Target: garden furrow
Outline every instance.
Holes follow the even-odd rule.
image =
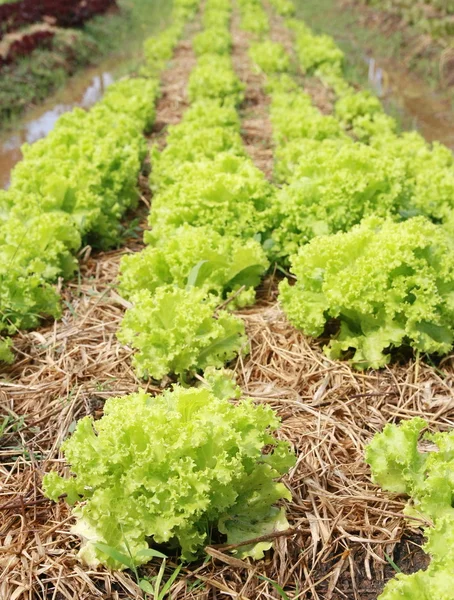
[[[263,90],[262,79],[261,75],[253,71],[251,63],[247,53],[248,44],[248,33],[240,29],[238,10],[233,12],[232,25],[233,50],[232,55],[233,65],[236,72],[245,86],[245,97],[241,109],[241,128],[242,136],[246,150],[256,165],[265,173],[268,178],[272,178],[273,164],[273,157],[271,124],[269,120],[269,99]]]

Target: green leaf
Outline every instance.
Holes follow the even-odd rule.
[[[149,581],[145,579],[141,579],[139,583],[139,587],[146,593],[150,595],[154,595],[154,588]]]
[[[136,556],[140,558],[159,558],[166,559],[167,557],[166,555],[158,551],[151,548],[146,548],[148,549],[143,549],[138,551]]]
[[[289,596],[286,593],[280,585],[276,582],[264,576],[260,575],[256,576],[261,580],[266,581],[272,585],[274,589],[278,592],[283,600],[290,600]]]
[[[159,596],[159,600],[163,600],[166,594],[170,591],[171,587],[176,579],[181,570],[182,566],[180,563],[174,570],[172,574],[166,582],[161,591]]]
[[[192,268],[188,276],[187,283],[187,289],[188,289],[196,285],[197,280],[201,267],[209,261],[206,260],[201,260]]]
[[[96,542],[95,545],[96,548],[111,558],[115,561],[125,566],[130,569],[134,569],[135,565],[133,561],[130,557],[113,547],[101,542]]]

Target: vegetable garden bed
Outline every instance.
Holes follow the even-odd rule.
[[[121,120],[132,109],[142,117],[130,129],[136,133],[153,120],[151,158],[139,175],[140,209],[109,213],[109,228],[96,213],[87,226],[78,216],[79,181],[70,180],[76,201],[64,210],[75,217],[85,242],[67,252],[67,261],[81,261],[78,279],[57,284],[63,307],[62,318],[14,338],[15,364],[3,368],[0,391],[4,417],[1,445],[0,529],[2,537],[0,598],[82,598],[263,599],[267,598],[376,599],[397,567],[408,573],[426,566],[419,525],[428,519],[408,521],[403,513],[407,496],[382,491],[372,482],[364,454],[368,442],[389,423],[424,415],[433,431],[445,431],[453,427],[453,363],[448,349],[453,324],[449,320],[450,246],[441,227],[421,217],[400,221],[398,209],[415,209],[451,227],[447,187],[431,187],[433,203],[425,204],[424,160],[433,160],[430,175],[438,168],[448,184],[451,164],[443,148],[430,148],[418,137],[400,138],[374,98],[351,88],[335,66],[343,59],[330,39],[316,38],[301,24],[283,20],[293,9],[285,0],[274,0],[264,13],[259,1],[243,0],[234,9],[230,37],[226,34],[229,2],[207,0],[213,10],[199,15],[175,50],[170,66],[162,73],[156,115],[151,108],[155,93],[149,79],[121,83],[106,102]],[[407,305],[417,307],[394,282],[399,277],[412,291],[439,286],[433,321],[421,328]],[[171,29],[146,43],[145,52],[153,78],[167,65],[179,34]],[[165,522],[157,520],[153,552],[143,554],[144,530],[135,531],[159,505],[162,513],[182,500],[186,499]],[[167,437],[146,447],[146,419],[141,420],[141,409],[154,420],[168,406]],[[233,385],[211,370],[227,361],[248,401],[239,403]],[[96,253],[86,242],[103,235],[122,248]],[[205,546],[199,560],[179,565],[176,537],[188,558]],[[407,151],[423,156],[417,175],[405,161]],[[77,536],[68,502],[80,499]],[[371,448],[369,456],[380,484],[388,485]],[[132,85],[146,85],[151,104],[143,104],[144,91],[131,95]],[[371,294],[375,320],[361,317]],[[196,462],[173,481],[174,469],[192,459]],[[300,197],[299,184],[312,178],[318,183]],[[152,503],[141,517],[129,514],[151,498]],[[19,320],[30,317],[11,295]],[[323,296],[319,290],[322,273],[330,283]],[[278,431],[267,437],[276,426],[269,408],[282,420]],[[83,482],[70,478],[65,457]],[[362,260],[359,278],[347,270]],[[403,460],[416,452],[402,443]],[[295,461],[288,460],[287,441],[296,453]],[[376,216],[390,214],[396,218],[383,224]],[[379,235],[397,245],[395,257],[387,244]],[[113,464],[115,480],[102,478]],[[18,169],[16,194],[24,189]],[[416,279],[416,266],[425,271],[423,280]],[[372,270],[378,259],[383,261],[381,273]],[[52,277],[43,274],[43,285],[52,286]],[[427,231],[440,247],[428,246]],[[82,539],[82,556],[89,566],[77,562]],[[221,32],[211,36],[212,18]],[[89,415],[101,434],[93,436]],[[267,230],[270,211],[277,225]],[[381,282],[393,258],[398,262]],[[177,373],[181,385],[169,391]],[[119,344],[117,331],[129,345]],[[102,433],[102,454],[96,456]],[[236,506],[233,492],[243,500]],[[66,438],[65,454],[58,451]]]

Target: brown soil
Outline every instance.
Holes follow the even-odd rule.
[[[172,67],[164,72],[161,78],[161,96],[157,105],[157,113],[151,141],[165,140],[165,134],[168,126],[177,124],[181,119],[185,110],[189,104],[186,93],[186,88],[189,74],[195,66],[196,62],[190,39],[186,39],[179,44],[175,51],[172,61]],[[191,29],[195,28],[194,24]]]
[[[234,69],[246,86],[245,93],[245,98],[242,108],[242,136],[246,150],[256,165],[271,179],[273,170],[272,130],[268,115],[269,109],[269,97],[264,93],[262,76],[253,71],[247,52],[250,43],[247,34],[239,28],[239,18],[237,13],[233,15],[232,26],[233,48],[232,57]]]

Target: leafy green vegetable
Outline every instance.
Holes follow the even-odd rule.
[[[149,131],[152,127],[154,123],[156,114],[155,101],[159,96],[159,81],[154,79],[128,78],[117,82],[108,88],[102,102],[106,106],[111,110],[117,113],[124,113],[133,115],[138,122],[138,126],[140,130]]]
[[[373,138],[371,144],[380,152],[386,154],[397,163],[403,164],[405,169],[405,183],[411,191],[408,206],[404,206],[402,210],[403,216],[412,216],[416,214],[423,214],[436,221],[447,221],[451,218],[454,207],[454,162],[451,150],[439,143],[428,144],[418,133],[412,132],[397,136],[384,135]]]
[[[216,98],[221,101],[233,103],[237,105],[240,104],[244,97],[244,85],[239,79],[233,69],[230,57],[211,54],[205,54],[199,58],[196,68],[191,73],[189,78],[188,91],[189,98],[191,102],[205,99]]]
[[[241,17],[241,29],[260,36],[261,36],[269,32],[269,22],[267,14],[263,8],[260,0],[239,0],[238,4],[239,6]]]
[[[12,340],[8,339],[0,338],[0,363],[2,362],[10,364],[14,361],[14,356],[11,350]]]
[[[134,306],[127,310],[118,333],[118,340],[133,347],[139,351],[133,358],[133,365],[139,377],[161,379],[168,374],[174,373],[181,376],[198,371],[202,371],[211,366],[220,367],[247,349],[247,339],[245,335],[243,320],[225,311],[215,312],[217,302],[215,297],[207,297],[205,290],[196,288],[183,289],[169,285],[157,287],[154,293],[144,289],[138,291],[130,298]]]
[[[193,47],[196,55],[201,56],[207,54],[214,54],[225,55],[230,53],[232,48],[232,41],[231,34],[223,27],[212,27],[203,31],[195,36],[193,42]]]
[[[354,350],[353,363],[358,368],[378,368],[390,361],[389,348],[407,346],[423,352],[443,354],[451,350],[454,338],[454,255],[451,237],[442,228],[421,217],[397,223],[370,217],[348,232],[315,238],[291,258],[292,269],[298,280],[293,287],[286,280],[280,284],[280,301],[290,321],[307,334],[313,336],[321,336],[328,319],[338,319],[340,326],[339,332],[325,350],[333,358],[341,358],[347,351]]]
[[[421,482],[421,476],[423,475],[427,456],[418,452],[417,445],[421,432],[428,424],[422,419],[418,418],[403,423],[398,427],[392,424],[387,424],[381,434],[374,437],[373,441],[367,446],[365,457],[372,470],[374,482],[391,492],[402,494],[411,494],[416,481]]]
[[[185,389],[177,386],[154,398],[143,391],[121,398],[111,398],[105,404],[103,417],[94,423],[90,416],[80,420],[74,433],[62,446],[75,478],[63,479],[54,472],[46,475],[43,482],[46,495],[54,500],[66,493],[70,504],[82,501],[72,512],[78,519],[73,531],[84,539],[79,556],[91,566],[101,563],[114,568],[124,568],[124,560],[116,561],[111,548],[138,565],[148,562],[148,543],[179,545],[184,560],[195,560],[216,530],[227,535],[227,543],[238,543],[263,534],[288,527],[283,509],[274,507],[275,501],[292,498],[284,484],[275,482],[296,462],[287,442],[276,441],[273,433],[280,423],[271,408],[245,399],[234,405],[224,393],[241,394],[222,376],[216,376],[215,386]],[[260,558],[273,543],[264,542],[239,548],[238,556]],[[109,552],[103,552],[104,544],[108,544]]]
[[[268,40],[256,43],[251,45],[249,50],[249,54],[253,62],[260,71],[268,75],[273,75],[290,71],[290,58],[282,44]]]
[[[244,157],[245,153],[240,134],[229,128],[218,126],[209,127],[197,126],[197,122],[188,122],[170,131],[166,148],[160,154],[156,149],[152,153],[153,164],[154,168],[151,175],[151,182],[155,188],[166,187],[184,180],[191,175],[192,171],[203,163],[207,164],[215,159],[218,165],[229,162],[228,155],[232,158],[232,164],[237,164],[234,155]],[[218,171],[224,171],[221,166]],[[209,170],[213,171],[213,167]]]
[[[201,128],[221,127],[230,128],[238,133],[240,132],[240,118],[234,106],[227,104],[222,104],[218,99],[204,99],[192,104],[185,112],[181,123],[196,123]],[[169,128],[169,134],[173,130]]]
[[[291,0],[270,0],[270,4],[276,11],[280,15],[286,17],[294,15],[295,11],[295,6]]]
[[[290,185],[283,187],[275,196],[273,215],[274,227],[272,238],[275,243],[272,252],[275,257],[286,262],[288,256],[296,252],[300,246],[317,236],[348,230],[365,216],[374,215],[379,216],[398,215],[402,207],[408,204],[409,191],[405,184],[405,171],[402,164],[371,148],[359,143],[345,143],[340,140],[325,140],[321,142],[312,140],[293,142],[277,153],[279,159],[276,169],[282,179],[291,181]]]
[[[321,140],[328,138],[347,138],[339,122],[335,117],[323,115],[312,103],[310,96],[306,93],[299,90],[290,93],[286,90],[282,92],[276,91],[272,96],[270,117],[273,128],[273,137],[278,146],[284,145],[293,140],[299,140],[306,138]]]
[[[228,154],[221,154],[213,160],[207,160],[193,163],[187,168],[179,170],[179,177],[177,182],[165,188],[154,198],[153,209],[150,214],[149,222],[153,229],[153,239],[169,236],[174,229],[182,225],[202,226],[209,224],[211,229],[222,235],[231,235],[247,238],[253,237],[259,232],[266,231],[269,227],[269,218],[268,211],[273,189],[261,171],[254,166],[250,160]],[[146,234],[145,239],[150,239]]]
[[[127,297],[141,289],[153,292],[161,285],[174,284],[181,288],[194,286],[205,290],[206,294],[214,294],[220,299],[244,286],[252,291],[259,283],[261,277],[269,265],[264,251],[259,243],[254,239],[245,240],[227,235],[221,236],[208,226],[195,228],[188,225],[177,228],[172,236],[156,240],[156,245],[147,247],[144,251],[123,257],[120,269],[120,289]]]
[[[327,35],[315,36],[304,23],[295,19],[289,19],[287,22],[288,26],[294,31],[295,35],[296,51],[301,67],[303,71],[310,74],[322,67],[327,67],[339,73],[342,73],[345,58],[343,53],[337,45],[333,38]]]
[[[454,479],[451,475],[454,471],[454,430],[445,433],[425,434],[422,438],[436,445],[437,451],[419,450],[418,444],[421,431],[428,425],[423,419],[415,418],[399,425],[387,424],[383,432],[376,435],[366,448],[365,459],[371,465],[372,479],[386,490],[411,495],[412,502],[407,505],[405,511],[410,517],[415,516],[429,521],[433,524],[423,529],[428,541],[423,548],[433,558],[427,570],[408,575],[401,573],[387,584],[379,600],[415,599],[434,600],[449,600],[452,596],[454,554],[453,550],[454,534],[454,510],[452,506],[452,498],[454,490]]]

